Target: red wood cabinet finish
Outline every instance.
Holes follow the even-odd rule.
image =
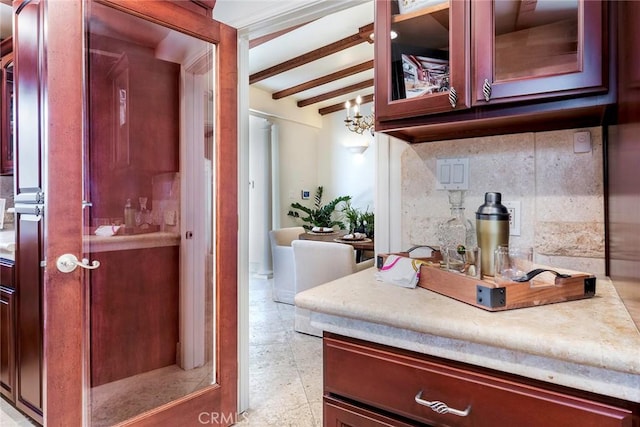
[[[395,19],[402,15],[394,14],[395,1],[379,0],[376,2],[375,49],[375,112],[377,120],[384,121],[462,109],[470,107],[468,91],[469,81],[469,30],[470,3],[465,0],[452,0],[448,8],[425,14],[418,13],[405,20]],[[404,52],[418,53],[422,50],[428,51],[419,40],[401,40],[397,47],[388,35],[394,30],[401,37],[407,32],[424,24],[423,19],[432,19],[439,21],[446,21],[449,31],[448,49],[443,49],[449,52],[450,86],[450,91],[437,92],[411,98],[403,96],[398,97],[396,85],[401,84],[397,80],[402,78],[403,61],[400,55]],[[456,92],[457,102],[453,106],[450,100],[451,89]]]
[[[387,41],[394,22],[416,20],[429,11],[429,7],[411,13],[399,14],[392,9],[395,2],[380,0],[376,3],[375,90],[376,130],[412,143],[529,131],[537,131],[598,125],[603,123],[616,98],[614,70],[615,50],[615,38],[609,37],[611,27],[615,26],[616,16],[609,11],[610,2],[595,0],[581,0],[577,21],[572,24],[577,33],[577,40],[567,40],[561,48],[570,49],[575,45],[574,64],[552,64],[539,73],[526,74],[527,68],[513,77],[507,74],[495,79],[497,65],[520,62],[509,58],[509,50],[502,47],[523,40],[520,34],[506,41],[496,36],[494,31],[495,17],[494,1],[448,0],[448,9],[436,11],[433,18],[449,30],[450,59],[450,90],[401,99],[392,99],[398,73],[394,74],[392,65],[405,46],[392,48],[393,42]],[[451,94],[454,88],[458,99],[452,104]],[[420,31],[415,31],[411,37],[420,38]],[[440,15],[448,10],[448,20]],[[536,27],[535,32],[547,34]],[[485,99],[485,79],[488,85]]]
[[[504,35],[510,38],[503,43],[513,45],[521,40],[541,38],[540,49],[548,51],[550,64],[536,64],[536,60],[542,63],[542,59],[533,55],[534,46],[523,46],[517,44],[513,47],[498,49],[499,38],[493,32],[496,22],[494,1],[473,2],[472,8],[473,88],[473,104],[477,105],[547,98],[571,95],[584,95],[590,93],[607,91],[607,8],[602,0],[584,0],[577,3],[583,10],[575,14],[577,20],[569,19],[550,25],[535,27],[530,30],[515,31]],[[505,78],[496,82],[497,66],[499,59],[507,67],[509,63],[524,63],[528,55],[531,59],[521,77]],[[554,46],[548,46],[553,40],[549,33],[553,31],[553,37],[561,37],[572,30],[574,25],[578,38],[564,43],[577,50],[575,58],[563,52],[552,55]],[[485,79],[490,83],[491,93],[487,102],[483,92]],[[563,61],[559,59],[567,56],[571,57]],[[561,44],[562,38],[555,43]],[[501,53],[505,58],[498,58]]]
[[[16,354],[15,349],[15,290],[0,285],[0,394],[4,395],[10,402],[15,402],[15,358]],[[4,264],[0,268],[5,269]]]
[[[583,394],[551,385],[545,385],[511,375],[493,372],[457,363],[326,333],[324,340],[324,397],[349,401],[359,407],[383,414],[393,414],[399,418],[427,424],[465,426],[499,426],[504,425],[533,426],[631,426],[633,421],[638,422],[639,406],[626,402],[613,406],[609,398],[592,396],[585,398]],[[463,412],[468,410],[468,416],[437,412],[416,402],[415,398],[420,391],[423,400],[443,402],[450,408]],[[330,401],[326,400],[324,405],[330,405]]]
[[[40,84],[44,71],[42,67],[43,32],[44,2],[36,0],[14,6],[14,57],[15,123],[17,163],[15,176],[16,188],[15,204],[16,210],[16,242],[20,252],[16,254],[16,368],[16,406],[39,423],[43,423],[43,317],[42,300],[44,277],[44,270],[40,262],[44,259],[44,217],[36,213],[35,208],[39,204],[34,202],[43,191],[42,164],[42,95]],[[28,209],[21,213],[20,206]]]

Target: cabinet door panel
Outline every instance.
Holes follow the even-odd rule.
[[[407,13],[399,13],[397,2],[383,1],[376,1],[375,52],[375,110],[377,122],[467,108],[470,104],[467,88],[469,79],[469,23],[469,2],[465,0],[452,0],[440,2],[432,6]]]
[[[606,63],[606,9],[601,1],[533,2],[512,7],[514,3],[506,0],[473,2],[472,15],[473,39],[473,85],[474,105],[531,99],[538,99],[578,93],[589,93],[605,91]]]
[[[11,402],[15,402],[15,313],[14,290],[0,286],[0,394],[4,395]]]

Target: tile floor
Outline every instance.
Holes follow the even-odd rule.
[[[293,330],[294,306],[277,303],[271,299],[271,281],[264,279],[251,279],[249,295],[250,303],[250,409],[239,416],[238,426],[260,427],[273,426],[286,427],[318,427],[322,425],[322,344],[320,338],[298,333]],[[33,424],[4,400],[0,398],[0,427],[29,427]]]

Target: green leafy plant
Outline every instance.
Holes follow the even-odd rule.
[[[367,210],[360,214],[360,221],[363,227],[364,227],[364,231],[369,238],[374,238],[374,213]]]
[[[316,191],[314,199],[314,205],[312,209],[296,202],[291,204],[291,209],[287,215],[302,220],[305,224],[301,225],[307,230],[311,230],[314,226],[332,228],[338,225],[342,230],[345,226],[340,220],[335,219],[333,215],[340,203],[345,203],[350,202],[351,196],[340,196],[325,205],[322,205],[323,187],[319,186]],[[307,215],[301,217],[301,212]]]

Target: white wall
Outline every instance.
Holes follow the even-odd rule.
[[[338,196],[349,195],[353,197],[353,206],[374,211],[374,150],[370,148],[361,155],[355,155],[346,149],[346,145],[358,145],[366,142],[373,144],[373,137],[360,135],[348,131],[344,125],[344,114],[339,112],[321,117],[317,112],[317,105],[299,109],[292,99],[273,100],[270,94],[252,86],[250,93],[250,107],[252,112],[269,119],[274,125],[276,136],[273,142],[277,155],[279,167],[277,171],[280,183],[279,226],[284,227],[302,224],[291,217],[286,216],[292,202],[298,202],[307,206],[312,206],[316,188],[320,185],[324,187],[323,201],[327,202]],[[301,200],[302,189],[311,191],[311,199]],[[368,114],[372,104],[363,106],[363,113]]]
[[[339,112],[323,116],[323,125],[320,135],[318,175],[319,183],[325,186],[326,202],[338,196],[347,195],[352,196],[352,206],[362,209],[374,210],[375,158],[374,137],[367,133],[360,135],[350,131],[346,128],[344,123],[345,113]],[[346,147],[357,145],[371,145],[363,154],[353,154]],[[370,114],[371,104],[361,106],[363,114]]]

